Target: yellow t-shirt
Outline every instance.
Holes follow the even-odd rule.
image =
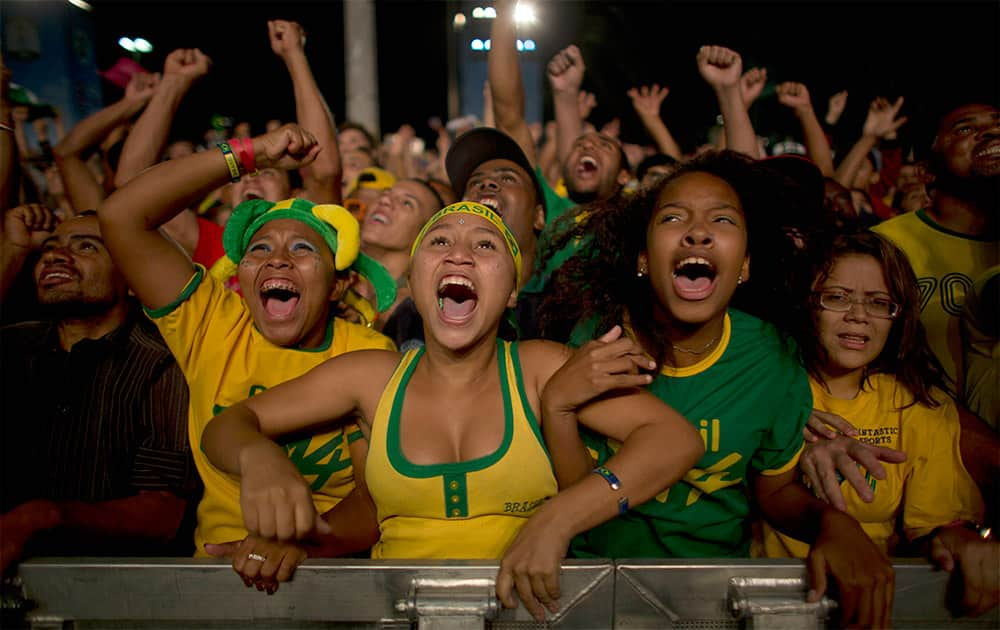
[[[328,359],[353,350],[370,349],[395,349],[391,340],[373,330],[332,317],[324,342],[319,348],[304,350],[279,347],[266,340],[257,329],[243,299],[207,274],[202,266],[197,266],[195,273],[175,304],[147,313],[156,324],[186,377],[190,389],[189,436],[194,460],[205,486],[204,495],[198,506],[195,536],[196,556],[206,556],[204,542],[219,543],[243,539],[247,535],[241,514],[239,481],[211,466],[201,448],[201,436],[208,422],[223,409],[280,383],[299,376]],[[333,507],[353,489],[354,483],[348,444],[361,435],[352,424],[306,437],[299,435],[279,442],[311,486],[316,510],[323,514]]]
[[[501,557],[527,520],[547,498],[555,495],[558,489],[538,423],[525,396],[516,344],[498,341],[498,362],[505,419],[504,438],[495,453],[473,460],[432,465],[421,465],[410,462],[403,452],[400,435],[401,417],[407,384],[423,352],[423,347],[405,353],[382,395],[372,425],[366,469],[366,482],[377,508],[381,537],[372,550],[372,558],[495,559]],[[405,422],[419,422],[419,418],[407,415]]]
[[[842,416],[859,429],[861,442],[901,450],[907,454],[907,461],[898,464],[884,463],[887,478],[879,481],[861,468],[874,494],[872,503],[862,501],[848,481],[842,481],[841,487],[847,506],[847,512],[858,520],[862,528],[883,551],[892,552],[889,546],[898,516],[902,514],[902,533],[910,540],[929,534],[935,528],[957,520],[980,520],[984,506],[977,488],[962,463],[959,446],[960,428],[956,406],[950,398],[938,391],[937,398],[945,402],[935,409],[918,404],[899,410],[913,398],[891,375],[879,374],[870,378],[870,384],[852,400],[837,399],[811,379],[815,408]],[[806,557],[809,545],[784,535],[764,523],[764,553],[769,557]]]
[[[889,239],[906,254],[917,278],[921,296],[921,320],[927,332],[928,342],[949,376],[961,385],[962,345],[960,331],[960,320],[966,293],[978,277],[990,267],[1000,263],[998,241],[988,239],[981,239],[951,231],[935,222],[924,210],[892,218],[873,227],[874,231]]]

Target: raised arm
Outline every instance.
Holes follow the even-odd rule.
[[[814,111],[808,90],[804,84],[792,82],[786,82],[779,85],[776,90],[779,102],[792,110],[801,125],[805,145],[809,158],[815,163],[825,177],[832,177],[834,173],[834,168],[831,150],[824,131]]]
[[[120,188],[144,170],[158,163],[167,141],[173,121],[183,99],[195,81],[207,74],[212,61],[198,49],[179,49],[170,53],[166,58],[160,83],[145,109],[136,122],[125,141],[115,176],[115,185]]]
[[[715,93],[724,121],[726,144],[728,149],[743,153],[753,158],[761,157],[755,133],[741,92],[742,62],[740,55],[734,51],[720,46],[702,46],[699,51],[696,59],[699,72]]]
[[[123,273],[130,287],[147,308],[156,309],[169,305],[176,300],[192,276],[193,264],[186,254],[158,229],[196,200],[230,180],[230,173],[221,150],[213,149],[162,163],[143,172],[110,196],[99,206],[98,211],[102,234],[113,259]],[[297,168],[312,161],[319,149],[314,138],[296,125],[287,125],[252,140],[257,168]]]
[[[10,209],[16,202],[16,168],[18,161],[18,152],[15,134],[15,126],[12,114],[13,108],[9,98],[9,88],[11,75],[10,71],[4,64],[0,55],[0,211]]]
[[[302,171],[303,181],[307,198],[315,203],[340,203],[342,170],[334,118],[316,82],[304,49],[306,38],[304,30],[298,23],[284,20],[268,21],[268,31],[272,50],[284,61],[292,81],[295,100],[297,121],[300,126],[310,131],[316,139],[321,150],[314,162]]]
[[[870,104],[861,136],[837,167],[835,173],[835,179],[844,186],[851,187],[852,183],[868,154],[876,145],[879,140],[892,134],[908,120],[905,116],[897,117],[899,111],[903,103],[903,97],[899,97],[892,105],[884,98],[878,97]]]
[[[556,122],[556,135],[557,157],[560,168],[564,164],[572,149],[574,142],[583,132],[583,118],[580,105],[581,86],[585,71],[585,65],[579,48],[573,44],[556,53],[547,66],[547,73],[553,96],[553,105]]]
[[[105,197],[104,187],[95,178],[82,157],[83,153],[99,144],[118,126],[124,124],[144,107],[152,97],[159,82],[159,74],[137,73],[131,77],[122,99],[86,118],[75,126],[53,150],[55,161],[61,175],[69,202],[76,212],[95,208]]]
[[[0,302],[4,299],[8,290],[18,275],[31,254],[40,248],[45,239],[51,234],[58,222],[56,215],[47,208],[38,204],[27,204],[7,210],[3,215],[3,230],[0,234]]]
[[[627,93],[640,120],[661,153],[668,155],[678,160],[683,157],[679,146],[664,123],[660,115],[660,111],[663,101],[669,93],[668,88],[653,84],[652,86],[632,87]]]
[[[497,16],[491,26],[491,46],[488,56],[488,79],[493,99],[493,107],[496,127],[511,136],[519,145],[533,167],[537,162],[535,145],[525,118],[525,101],[524,88],[516,46],[516,35],[514,19],[515,2],[511,0],[496,0],[495,5]]]

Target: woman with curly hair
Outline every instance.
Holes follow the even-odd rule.
[[[780,323],[795,320],[782,314],[789,290],[772,280],[790,276],[784,269],[797,251],[780,226],[787,207],[783,187],[768,168],[727,150],[686,162],[651,191],[624,204],[594,211],[587,222],[593,246],[564,264],[552,279],[555,291],[544,307],[543,321],[551,325],[559,313],[578,323],[570,341],[577,345],[618,324],[658,363],[647,389],[676,408],[698,429],[706,445],[705,455],[682,480],[649,501],[575,539],[572,551],[583,557],[746,557],[750,549],[751,498],[762,515],[779,529],[813,542],[808,561],[814,601],[825,591],[827,572],[839,582],[843,623],[887,625],[895,578],[886,558],[864,534],[856,520],[817,499],[798,481],[796,467],[803,443],[802,430],[813,406],[807,378],[792,344],[771,324],[736,308],[733,303]],[[573,449],[551,449],[556,471],[574,471],[558,480],[567,485],[618,450],[618,442],[569,422],[549,422],[543,427],[548,444],[573,444]],[[758,281],[750,282],[751,258]],[[589,342],[590,351],[604,342]]]

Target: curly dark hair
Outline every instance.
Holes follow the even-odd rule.
[[[796,283],[791,272],[803,266],[795,261],[804,254],[786,234],[784,220],[807,209],[795,207],[795,196],[787,194],[786,182],[780,175],[744,155],[731,151],[710,152],[684,163],[652,189],[629,198],[616,197],[603,204],[593,204],[581,207],[555,224],[550,237],[540,244],[539,258],[548,257],[578,238],[584,241],[577,254],[565,262],[550,278],[547,295],[539,312],[542,333],[549,338],[565,339],[574,324],[595,320],[599,333],[627,320],[646,349],[658,363],[673,363],[673,358],[663,323],[655,321],[656,297],[650,286],[648,277],[636,277],[638,255],[647,248],[646,232],[663,188],[676,180],[692,173],[707,173],[726,181],[737,194],[747,221],[748,253],[751,257],[751,279],[738,287],[731,301],[731,305],[776,325],[783,334],[794,336],[797,321],[786,306]]]
[[[804,332],[799,341],[805,367],[814,380],[826,386],[819,369],[829,358],[819,339],[818,328],[819,307],[813,290],[828,278],[838,260],[849,255],[871,256],[881,266],[891,300],[900,305],[900,314],[892,323],[889,336],[882,351],[874,361],[865,367],[862,382],[867,387],[869,377],[882,372],[893,376],[913,395],[913,400],[903,408],[919,403],[933,408],[940,404],[932,395],[934,388],[953,395],[950,380],[940,362],[930,349],[920,317],[920,293],[915,274],[904,253],[884,237],[869,231],[858,231],[834,236],[826,246],[816,248],[810,267],[812,279],[804,288],[809,293],[798,303],[804,307],[799,315],[804,321]]]

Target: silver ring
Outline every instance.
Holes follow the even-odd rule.
[[[247,558],[251,560],[255,560],[263,563],[267,560],[267,556],[254,552],[248,554]]]

